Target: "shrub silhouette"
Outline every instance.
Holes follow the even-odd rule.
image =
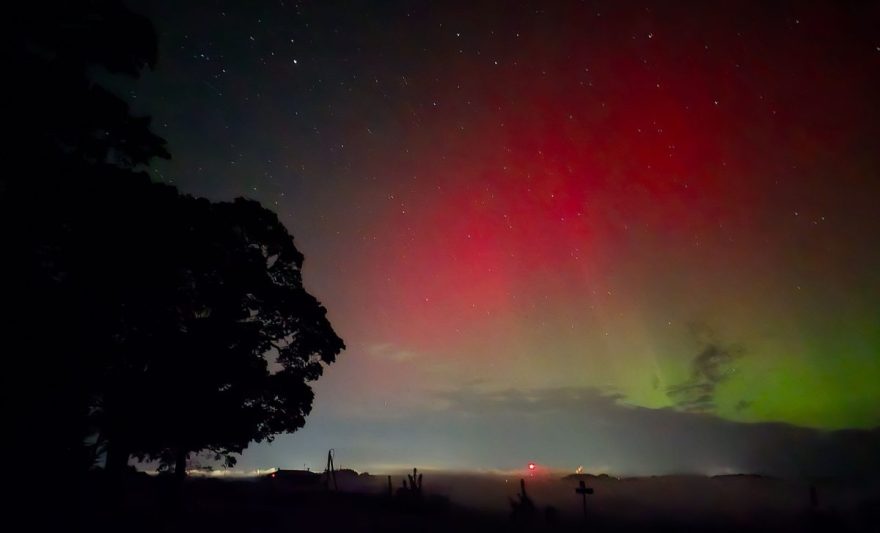
[[[536,512],[536,508],[534,503],[528,495],[525,486],[525,479],[520,479],[520,491],[517,495],[517,499],[510,498],[511,512],[511,518],[514,520],[526,522],[530,521]]]

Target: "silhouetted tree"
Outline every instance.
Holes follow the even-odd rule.
[[[0,317],[3,336],[2,387],[5,430],[4,457],[11,457],[12,475],[26,476],[35,463],[51,460],[63,480],[90,465],[96,457],[83,440],[96,429],[90,425],[98,375],[108,353],[116,309],[106,303],[119,299],[101,288],[99,273],[112,265],[114,243],[105,230],[117,223],[103,208],[115,202],[120,188],[140,188],[149,181],[134,170],[135,166],[156,156],[167,157],[163,140],[149,131],[149,118],[132,117],[125,102],[93,82],[88,73],[94,69],[132,76],[156,61],[156,38],[150,22],[113,1],[56,2],[18,2],[4,7],[7,81],[4,85],[4,123],[6,134],[6,171],[0,173],[0,241],[4,252],[1,278],[4,305]]]
[[[324,308],[301,285],[302,256],[275,214],[252,201],[214,203],[179,194],[174,187],[153,183],[138,167],[156,157],[168,157],[163,140],[149,130],[149,118],[132,116],[125,102],[95,83],[88,73],[98,67],[112,73],[134,76],[156,61],[156,36],[149,21],[128,11],[119,1],[58,2],[13,6],[9,69],[20,74],[9,88],[9,129],[16,134],[9,166],[20,166],[20,171],[0,173],[0,233],[7,260],[3,265],[4,308],[3,404],[7,434],[3,450],[23,475],[34,462],[50,458],[63,469],[80,472],[94,462],[96,448],[106,449],[106,468],[122,474],[130,455],[174,462],[182,474],[188,453],[207,449],[228,460],[250,442],[302,427],[313,398],[309,385],[345,346],[329,325]],[[96,445],[85,445],[91,435]]]

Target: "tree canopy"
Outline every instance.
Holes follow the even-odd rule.
[[[189,451],[209,450],[230,460],[253,440],[270,439],[276,434],[301,428],[314,398],[308,383],[321,376],[324,364],[332,363],[344,345],[332,329],[321,304],[303,288],[301,270],[303,258],[277,216],[255,202],[239,199],[231,203],[213,203],[180,195],[178,209],[165,210],[183,218],[166,226],[169,234],[159,241],[162,247],[152,268],[172,280],[173,292],[163,293],[160,286],[150,291],[151,296],[136,300],[145,307],[134,312],[165,318],[150,321],[150,329],[141,331],[108,377],[106,404],[102,413],[110,436],[115,432],[130,444],[130,451],[143,458],[182,460]]]

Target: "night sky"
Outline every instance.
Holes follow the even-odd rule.
[[[276,1],[130,1],[130,7],[154,20],[159,36],[159,63],[139,80],[114,85],[169,143],[173,160],[156,162],[149,172],[185,192],[221,201],[246,195],[277,211],[305,255],[305,286],[327,306],[331,322],[349,347],[316,385],[316,405],[303,431],[248,449],[239,468],[319,467],[329,447],[343,466],[380,471],[413,465],[449,469],[515,469],[533,460],[550,468],[624,473],[776,471],[786,473],[837,466],[813,457],[834,442],[880,424],[880,3],[749,2],[298,2]]]

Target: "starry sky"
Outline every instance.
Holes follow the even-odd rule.
[[[129,1],[127,5],[153,20],[159,36],[159,63],[139,80],[112,82],[139,114],[152,114],[154,130],[168,140],[173,160],[156,162],[149,170],[155,179],[217,201],[250,196],[279,213],[305,256],[306,287],[323,302],[348,348],[317,384],[315,409],[301,432],[248,448],[240,468],[319,466],[329,447],[343,465],[380,472],[412,465],[449,469],[515,469],[532,460],[552,468],[625,473],[846,470],[823,454],[875,438],[880,422],[880,149],[880,8],[877,3],[790,2],[437,2]]]

